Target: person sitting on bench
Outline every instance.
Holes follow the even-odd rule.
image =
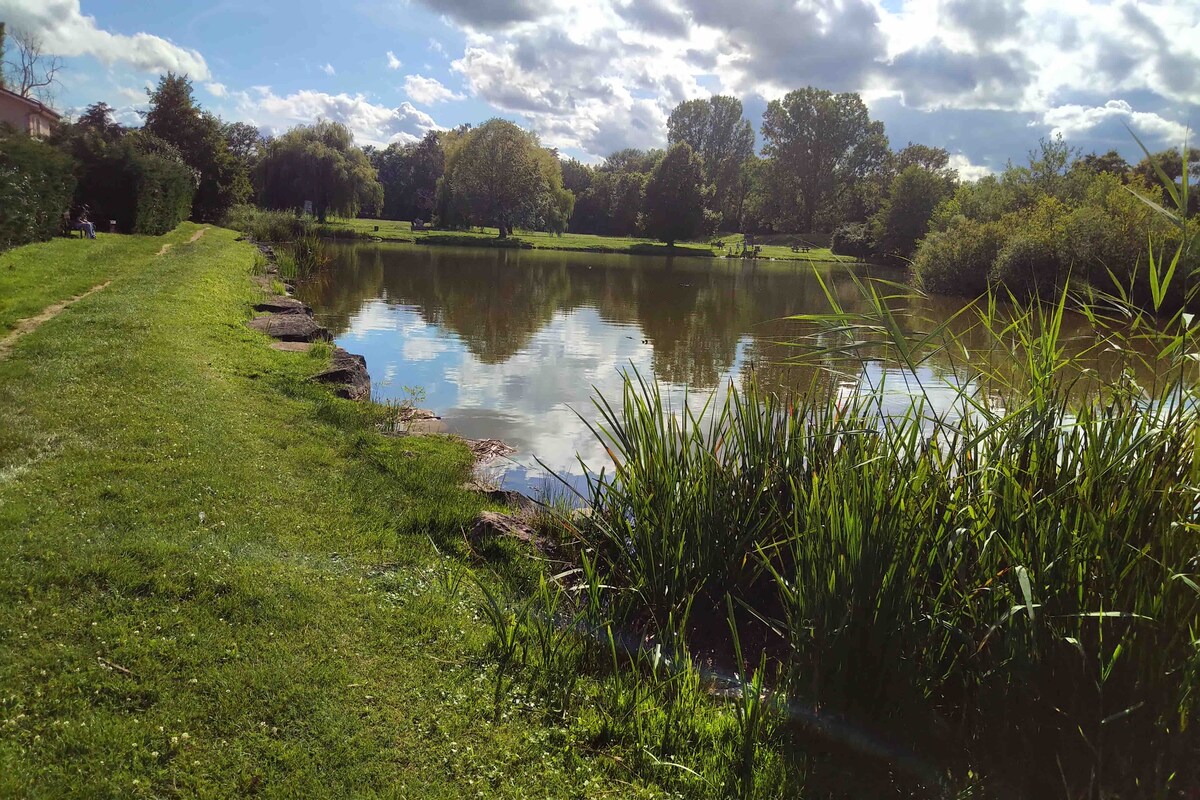
[[[95,225],[89,220],[88,213],[88,208],[85,206],[81,211],[76,222],[76,228],[82,231],[88,239],[95,239]]]

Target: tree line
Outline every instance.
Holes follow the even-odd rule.
[[[329,214],[415,220],[448,230],[491,226],[504,238],[518,229],[656,238],[669,243],[731,231],[758,234],[830,234],[835,252],[912,264],[915,276],[931,289],[967,291],[1014,270],[978,267],[970,280],[951,280],[948,258],[958,264],[966,255],[944,255],[951,240],[992,241],[995,228],[1037,224],[1054,229],[1063,214],[1051,213],[1049,197],[1071,212],[1103,193],[1096,176],[1154,194],[1154,166],[1149,158],[1130,166],[1115,152],[1082,154],[1057,141],[1047,142],[1028,161],[973,183],[961,183],[945,149],[912,143],[893,151],[882,123],[872,119],[860,96],[807,87],[768,103],[761,124],[760,144],[738,98],[722,95],[682,102],[668,116],[666,149],[622,149],[593,166],[561,155],[534,134],[503,118],[429,133],[417,142],[358,147],[346,126],[322,119],[269,138],[247,123],[224,121],[195,102],[188,77],[168,72],[148,94],[149,105],[140,129],[118,125],[106,103],[93,104],[75,122],[58,127],[50,144],[71,158],[74,206],[89,205],[100,219],[116,219],[123,230],[155,233],[186,218],[216,223],[241,202],[282,210],[310,210],[322,222]],[[1074,244],[1070,253],[1038,268],[1038,275],[1071,269],[1088,249]],[[1172,179],[1179,180],[1180,152],[1168,150],[1155,156],[1159,163],[1177,165]],[[1116,223],[1113,202],[1102,208],[1114,229],[1127,230],[1134,211]],[[1065,242],[1083,236],[1075,222],[1054,234]],[[1142,251],[1122,243],[1123,258],[1137,260]],[[990,225],[983,237],[971,224]]]

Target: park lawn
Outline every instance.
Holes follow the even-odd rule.
[[[617,760],[576,755],[566,732],[512,704],[493,725],[487,635],[477,617],[479,591],[466,579],[461,530],[481,508],[478,497],[461,489],[471,461],[463,445],[440,437],[388,438],[376,432],[374,406],[338,400],[306,379],[327,361],[327,347],[306,355],[277,352],[242,324],[249,318],[256,250],[219,227],[188,244],[197,226],[186,224],[164,237],[104,237],[96,242],[51,242],[0,255],[8,309],[25,309],[111,277],[112,283],[22,337],[0,364],[0,797],[482,797],[657,796],[658,791],[611,774]],[[491,545],[488,562],[469,562],[487,581],[522,580],[529,568],[509,545]],[[53,264],[57,289],[34,280]]]
[[[705,242],[680,242],[672,250],[656,239],[601,236],[589,234],[569,233],[558,236],[545,232],[519,230],[512,235],[510,246],[521,244],[537,249],[653,255],[683,255],[709,258],[734,253],[744,238],[742,234],[728,234],[716,237],[724,246],[718,249]],[[332,230],[346,230],[391,241],[433,244],[441,243],[463,245],[495,246],[498,231],[494,228],[474,229],[470,231],[413,231],[408,221],[365,219],[332,219],[325,225]],[[852,257],[836,255],[827,248],[814,248],[807,252],[793,253],[788,245],[764,245],[760,255],[776,260],[812,262],[855,262]]]
[[[177,244],[187,240],[182,228],[164,236],[126,236],[98,233],[95,240],[76,238],[56,238],[48,242],[21,247],[3,255],[0,265],[0,336],[11,330],[18,320],[33,316],[48,306],[80,294],[99,284],[123,274],[150,258],[167,243]]]

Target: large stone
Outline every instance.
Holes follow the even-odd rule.
[[[538,537],[530,525],[514,515],[485,511],[480,513],[473,526],[471,533],[472,538],[481,539],[490,536],[500,536],[514,538],[527,543],[538,543]]]
[[[305,314],[287,313],[278,313],[253,318],[248,323],[249,327],[284,341],[314,341],[320,339],[328,340],[332,338],[328,331]]]
[[[268,297],[254,306],[255,311],[283,314],[287,313],[312,315],[312,308],[296,298],[275,295]]]
[[[534,500],[520,492],[512,490],[505,490],[474,480],[464,484],[461,488],[481,494],[488,502],[509,507],[519,512],[531,512],[536,510],[537,504]]]
[[[341,397],[352,400],[368,399],[370,395],[370,379],[364,356],[350,353],[341,348],[335,348],[329,368],[314,376],[312,380],[332,385],[336,394]]]

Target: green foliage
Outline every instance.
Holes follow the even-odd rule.
[[[365,153],[354,145],[350,131],[340,123],[322,120],[310,126],[298,126],[268,143],[255,169],[254,178],[259,203],[269,209],[299,211],[310,200],[315,214],[322,223],[330,213],[354,217],[362,210],[373,211],[383,204],[383,189]]]
[[[77,185],[74,200],[76,206],[88,206],[98,226],[107,220],[114,220],[119,230],[130,233],[161,234],[173,229],[191,214],[197,177],[175,146],[144,129],[130,131],[113,122],[111,117],[112,109],[102,102],[90,106],[75,125],[61,125],[55,134],[54,143],[73,158]]]
[[[192,217],[198,221],[217,222],[233,204],[244,202],[251,192],[246,163],[231,153],[228,133],[239,146],[250,146],[240,129],[230,131],[212,114],[203,110],[193,101],[191,80],[186,76],[169,72],[160,78],[155,88],[147,91],[150,103],[144,124],[145,131],[174,146],[188,166],[198,174],[198,181],[192,203]]]
[[[860,96],[853,93],[836,94],[806,86],[768,104],[762,124],[763,148],[777,201],[777,221],[786,229],[811,231],[820,215],[836,196],[840,187],[850,186],[885,165],[888,154],[888,144],[882,123],[870,119],[868,111]]]
[[[381,218],[411,221],[417,219],[429,221],[435,209],[437,185],[444,172],[445,158],[438,131],[430,131],[418,143],[394,143],[382,150],[371,151],[370,158],[384,191],[384,199],[380,212]]]
[[[932,214],[929,234],[914,257],[914,271],[921,286],[929,291],[976,296],[990,280],[1019,295],[1054,294],[1069,281],[1078,289],[1090,288],[1124,293],[1137,304],[1151,304],[1153,291],[1149,281],[1150,241],[1173,251],[1200,227],[1200,222],[1183,214],[1176,223],[1154,211],[1179,183],[1178,177],[1147,184],[1139,174],[1119,174],[1107,158],[1069,160],[1073,153],[1060,142],[1043,142],[1040,150],[1031,153],[1028,166],[1009,166],[1001,176],[963,185]],[[1181,276],[1164,299],[1176,306],[1183,305],[1190,275],[1200,266],[1200,252],[1192,249],[1181,250],[1178,266]],[[982,227],[1001,238],[1001,247],[994,249],[955,239],[978,236]]]
[[[741,679],[740,732],[757,727],[770,663],[784,671],[770,686],[783,708],[808,709],[779,745],[798,759],[807,746],[825,750],[843,729],[883,744],[890,756],[880,764],[851,747],[840,759],[807,761],[808,780],[818,786],[827,767],[838,791],[867,779],[852,796],[880,796],[885,790],[943,797],[981,787],[986,795],[1165,796],[1170,787],[1196,784],[1200,712],[1193,686],[1199,667],[1200,592],[1191,519],[1200,497],[1196,443],[1200,420],[1184,316],[1163,323],[1109,297],[1109,318],[1094,307],[1081,308],[1099,328],[1095,348],[1132,354],[1134,342],[1149,338],[1155,352],[1174,353],[1153,386],[1136,386],[1119,370],[1079,403],[1080,363],[1063,356],[1062,324],[1067,302],[999,311],[992,300],[963,312],[974,320],[973,347],[1004,355],[989,372],[941,320],[924,320],[922,341],[911,342],[880,290],[864,286],[865,314],[844,313],[831,293],[831,313],[802,318],[815,329],[801,352],[822,364],[835,353],[866,371],[883,360],[892,372],[887,382],[832,396],[824,389],[781,399],[749,385],[702,410],[668,405],[655,385],[631,377],[619,406],[597,399],[601,420],[595,430],[611,454],[611,468],[589,485],[590,516],[577,532],[618,624],[641,624],[657,635],[712,641],[711,619],[729,593],[729,618],[760,619],[783,641],[749,657],[760,664],[753,680]],[[948,384],[919,366],[936,351],[955,367]],[[732,632],[736,652],[754,628],[740,619]],[[737,764],[755,759],[749,744]],[[905,404],[894,381],[913,394]]]
[[[0,251],[23,244],[48,239],[60,232],[64,212],[68,211],[75,185],[71,161],[53,147],[24,135],[0,130]]]
[[[928,230],[930,220],[936,208],[954,188],[953,177],[944,170],[934,171],[915,162],[901,170],[892,181],[886,199],[872,221],[873,231],[878,253],[891,258],[908,259]]]
[[[941,230],[934,230],[927,235],[915,254],[912,265],[912,273],[917,286],[929,293],[977,297],[988,289],[988,277],[997,256],[1006,238],[1006,229],[998,222],[983,222],[960,215],[955,217]]]
[[[718,215],[721,226],[728,230],[740,229],[744,198],[747,187],[743,165],[754,153],[755,136],[751,123],[742,117],[742,104],[737,98],[715,94],[712,98],[683,101],[672,111],[667,123],[669,144],[686,143],[699,155],[704,167],[704,184],[711,187],[708,209]]]
[[[453,214],[472,224],[497,226],[500,238],[506,238],[515,227],[547,228],[555,232],[563,231],[573,207],[573,199],[562,184],[561,166],[556,155],[542,148],[536,136],[506,120],[492,119],[476,128],[445,134],[445,178],[442,183],[443,203]]]
[[[647,234],[672,245],[677,241],[695,238],[703,231],[705,220],[705,193],[703,189],[703,162],[689,145],[681,142],[672,146],[654,168],[645,186],[644,216],[643,226]]]
[[[834,254],[850,256],[860,259],[865,259],[875,253],[874,237],[867,223],[846,223],[839,227],[832,233],[830,248]]]

